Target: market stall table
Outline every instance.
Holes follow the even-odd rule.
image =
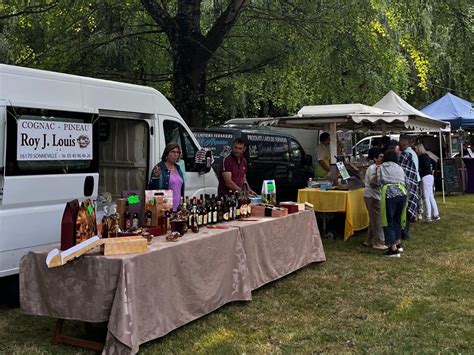
[[[311,262],[326,261],[313,212],[306,211],[277,219],[264,218],[252,223],[244,221],[224,224],[228,229],[214,229],[202,228],[199,234],[187,233],[175,243],[165,241],[163,237],[155,238],[146,253],[107,257],[95,253],[89,254],[61,267],[49,269],[45,265],[46,252],[30,252],[22,258],[20,268],[20,299],[22,311],[29,314],[93,322],[108,321],[108,330],[104,353],[138,353],[140,344],[162,336],[181,326],[215,310],[228,302],[251,300],[251,290],[265,283],[285,275]],[[289,226],[298,226],[298,230],[290,230]],[[284,242],[283,247],[275,245]]]
[[[257,222],[246,222],[245,219],[229,223],[239,226],[246,256],[251,289],[253,290],[303,267],[315,261],[323,261],[324,252],[319,233],[318,227],[312,211],[305,211],[278,218],[262,218]]]
[[[365,189],[361,188],[352,190],[322,190],[314,188],[307,188],[298,190],[298,202],[308,202],[314,205],[314,211],[323,213],[334,212],[345,212],[344,240],[346,240],[353,235],[355,231],[361,230],[367,228],[369,224],[369,218],[363,195]]]

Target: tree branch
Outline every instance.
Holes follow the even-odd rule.
[[[278,60],[278,56],[274,56],[270,58],[265,58],[261,61],[252,66],[243,67],[237,66],[226,71],[213,77],[208,79],[208,83],[213,82],[221,79],[239,74],[254,73],[274,62]]]
[[[209,31],[205,37],[204,42],[204,46],[208,53],[209,59],[216,50],[217,50],[224,40],[237,20],[244,7],[246,0],[232,0],[229,4],[225,10],[218,18],[214,23]]]
[[[172,38],[175,31],[176,31],[175,26],[171,17],[165,8],[163,4],[159,4],[153,0],[141,0],[142,4],[148,13],[154,20],[162,29],[170,39]],[[174,29],[174,31],[171,30]]]
[[[48,11],[52,9],[57,6],[58,6],[58,2],[54,2],[46,6],[40,5],[33,6],[29,6],[19,11],[9,14],[4,15],[0,15],[0,20],[5,20],[10,18],[17,17],[24,15],[31,14],[43,13]]]

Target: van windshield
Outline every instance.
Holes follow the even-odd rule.
[[[69,173],[87,173],[96,171],[98,166],[96,130],[92,124],[93,114],[28,108],[7,107],[6,175],[64,174]]]

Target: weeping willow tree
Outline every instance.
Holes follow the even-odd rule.
[[[156,0],[46,1],[37,6],[25,6],[28,2],[17,0],[5,0],[0,3],[0,62],[154,86],[170,98],[190,125],[199,126],[237,116],[261,116],[294,114],[302,105],[359,102],[373,104],[391,88],[418,107],[442,96],[449,87],[456,94],[469,100],[473,99],[473,63],[472,59],[473,5],[467,0],[443,2],[420,0],[405,2],[390,0],[349,0],[345,1],[271,0],[186,0],[160,1]]]

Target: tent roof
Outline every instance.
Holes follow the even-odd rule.
[[[305,106],[300,109],[297,114],[298,117],[309,117],[307,116],[316,117],[346,117],[352,114],[374,114],[381,115],[385,113],[396,113],[394,112],[387,112],[388,110],[379,109],[374,107],[362,104],[357,103],[355,104],[341,104],[327,105]]]
[[[395,91],[390,90],[383,98],[374,105],[374,107],[391,111],[406,115],[422,117],[430,119],[434,119],[429,115],[418,110],[409,104],[394,92]]]
[[[277,125],[281,127],[309,128],[316,129],[326,129],[328,124],[333,123],[337,123],[339,128],[357,131],[405,131],[410,130],[423,131],[438,130],[446,127],[446,123],[441,121],[435,120],[424,115],[418,115],[403,113],[387,109],[374,107],[361,104],[338,104],[334,105],[327,105],[305,106],[299,110],[297,116],[271,119],[260,122],[260,125]]]
[[[460,98],[448,92],[447,94],[422,109],[421,111],[437,119],[441,119],[450,122],[453,128],[474,128],[474,107],[470,102]]]

